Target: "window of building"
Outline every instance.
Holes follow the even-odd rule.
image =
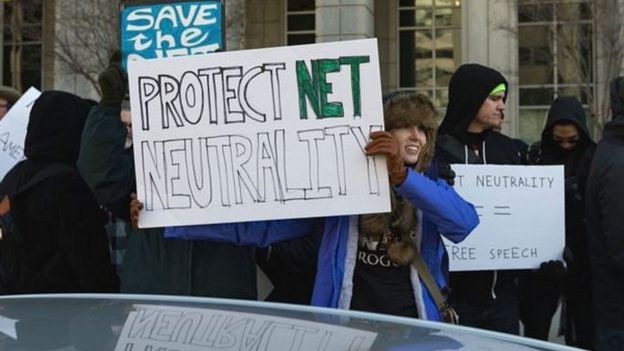
[[[41,89],[42,77],[42,11],[43,7],[42,0],[21,1],[17,0],[4,0],[0,6],[3,6],[3,67],[2,84],[12,86],[19,90],[23,91],[32,86]]]
[[[316,38],[315,23],[315,8],[316,10],[315,0],[287,0],[286,17],[286,41],[287,45],[297,45],[314,43]]]
[[[539,140],[548,109],[554,98],[559,95],[576,95],[588,110],[593,97],[594,80],[593,57],[594,53],[593,40],[592,0],[518,0],[518,48],[519,70],[519,137],[528,142]]]
[[[448,102],[448,95],[447,88],[451,75],[461,63],[461,2],[456,0],[400,0],[398,10],[398,41],[399,57],[398,71],[399,90],[414,90],[425,94],[432,98],[437,108],[444,108]]]

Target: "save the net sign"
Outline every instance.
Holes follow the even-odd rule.
[[[381,212],[389,211],[389,188],[384,156],[366,156],[364,148],[372,131],[384,129],[377,44],[375,39],[320,44],[227,52],[128,63],[133,126],[134,149],[138,197],[145,205],[140,217],[142,227],[219,223],[270,219],[311,217]]]
[[[154,1],[135,1],[127,4],[123,7],[121,15],[121,45],[124,61],[130,60],[171,57],[210,53],[224,48],[223,23],[223,1],[170,1],[166,3]]]

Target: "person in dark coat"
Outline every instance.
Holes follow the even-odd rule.
[[[102,214],[94,196],[75,168],[83,126],[90,107],[89,103],[75,95],[59,91],[45,91],[35,102],[30,113],[24,152],[26,159],[15,165],[0,183],[0,195],[9,195],[14,193],[40,171],[53,164],[65,164],[69,170],[65,173],[53,176],[11,199],[11,213],[21,236],[25,257],[21,263],[23,267],[15,290],[19,293],[104,292],[118,292],[119,280],[111,262]]]
[[[494,130],[499,127],[504,117],[505,106],[508,90],[508,83],[501,73],[491,68],[477,64],[464,64],[458,68],[451,78],[449,85],[449,101],[446,114],[439,128],[435,154],[437,159],[449,164],[489,164],[518,165],[524,163],[521,153],[516,143],[510,138]],[[460,316],[460,324],[513,334],[519,334],[519,318],[517,304],[517,271],[509,270],[504,271],[490,270],[482,271],[450,272],[450,302]]]
[[[594,302],[594,314],[596,321],[596,350],[602,351],[613,350],[624,350],[624,259],[624,77],[620,77],[611,82],[611,102],[613,118],[604,128],[602,140],[598,144],[591,166],[586,191],[586,202],[589,256]]]
[[[133,229],[128,225],[130,196],[136,189],[134,169],[134,160],[127,121],[125,125],[120,115],[122,102],[127,93],[127,77],[119,61],[120,57],[114,54],[108,67],[99,77],[102,94],[101,102],[90,111],[84,130],[78,165],[81,173],[102,205],[108,209],[117,223],[117,235],[121,229],[125,232],[124,238],[126,242],[124,257],[115,261],[120,265],[121,293],[132,293],[184,295],[248,299],[257,299],[256,281],[255,248],[226,243],[206,241],[192,241],[177,239],[164,239],[164,228]],[[121,250],[117,245],[113,250]]]
[[[530,163],[537,165],[564,165],[565,181],[565,231],[567,274],[561,261],[544,262],[539,270],[529,273],[520,280],[520,312],[526,336],[547,340],[549,333],[552,317],[556,311],[561,293],[565,294],[564,312],[566,344],[587,349],[593,349],[593,314],[591,310],[590,274],[588,258],[585,207],[585,188],[591,162],[596,145],[592,140],[586,124],[585,113],[581,104],[576,98],[568,96],[560,96],[551,104],[545,126],[541,135],[541,140],[532,146]]]

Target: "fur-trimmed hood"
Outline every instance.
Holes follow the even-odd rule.
[[[433,157],[437,125],[436,117],[437,113],[433,104],[427,96],[418,93],[400,92],[394,92],[384,96],[384,122],[386,132],[394,129],[417,126],[424,131],[427,137],[427,142],[419,158],[418,164],[414,167],[419,171],[423,171],[430,164]]]

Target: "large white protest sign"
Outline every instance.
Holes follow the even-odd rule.
[[[563,166],[513,166],[491,165],[451,165],[456,174],[455,190],[475,206],[481,223],[463,242],[457,245],[445,240],[452,271],[537,268],[544,261],[561,259],[565,240],[564,193],[564,179]]]
[[[36,88],[31,87],[13,106],[0,122],[0,179],[2,179],[11,168],[18,162],[24,158],[24,144],[30,111],[35,100],[39,97],[40,93]]]
[[[138,197],[145,204],[139,220],[142,227],[164,226],[384,212],[390,211],[387,173],[383,156],[368,157],[363,153],[370,132],[384,128],[377,47],[376,39],[220,53],[207,55],[129,62],[129,73]]]
[[[134,310],[129,313],[116,346],[115,351],[142,350],[180,350],[180,345],[184,345],[184,351],[215,350],[225,351],[232,350],[283,350],[298,351],[341,350],[365,351],[370,349],[377,335],[373,332],[303,320],[257,314],[175,306],[134,305]]]

